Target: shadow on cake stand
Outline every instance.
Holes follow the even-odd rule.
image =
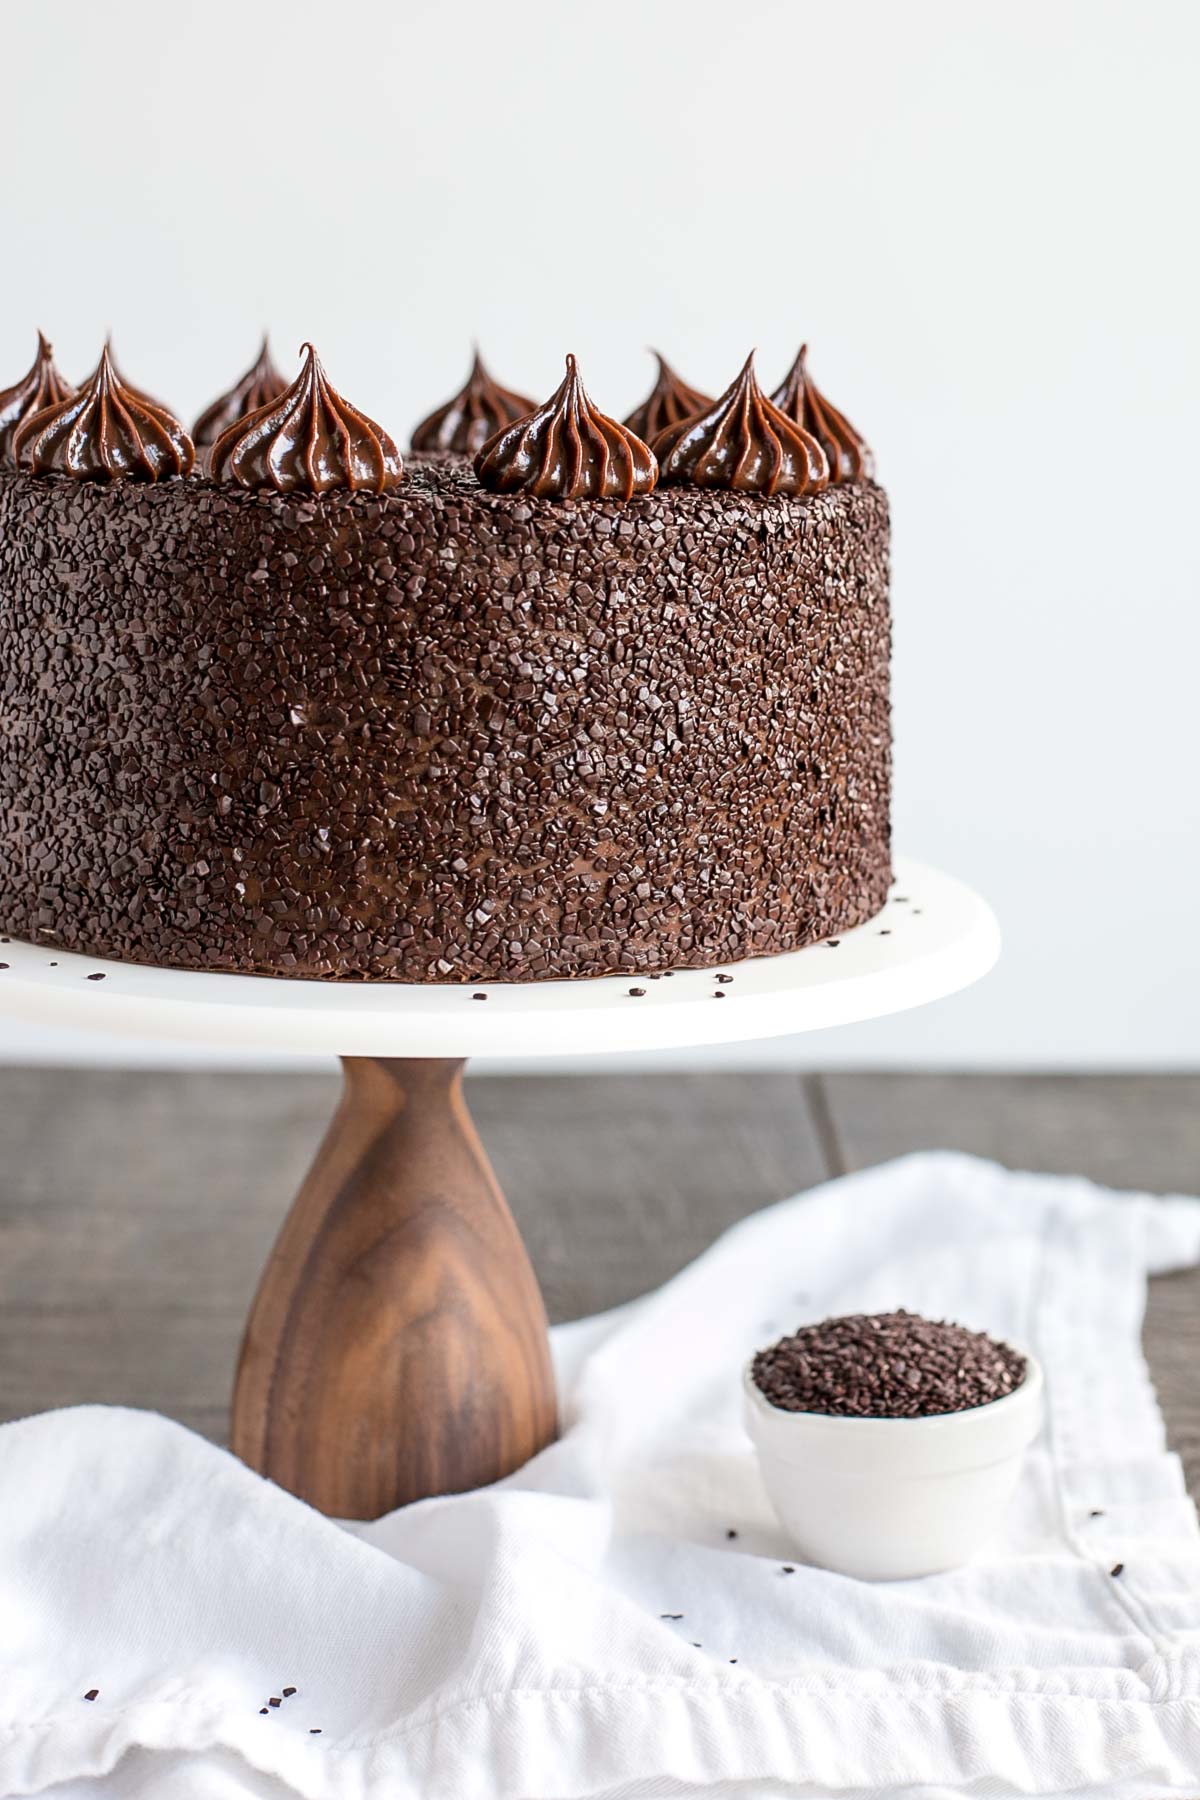
[[[246,1328],[233,1398],[231,1446],[249,1465],[333,1517],[370,1519],[410,1500],[485,1485],[519,1467],[556,1435],[556,1403],[543,1304],[528,1256],[466,1109],[461,1072],[469,1055],[541,1056],[665,1049],[745,1041],[864,1020],[944,997],[987,973],[999,952],[999,931],[987,905],[963,884],[919,863],[898,858],[896,883],[881,914],[843,937],[794,952],[713,970],[517,985],[424,986],[317,982],[160,970],[11,942],[4,947],[0,1013],[112,1033],[341,1056],[345,1079],[342,1101],[267,1263]]]

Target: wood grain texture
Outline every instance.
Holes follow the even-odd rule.
[[[719,1233],[747,1214],[820,1181],[827,1172],[801,1085],[791,1074],[676,1074],[654,1075],[516,1077],[468,1081],[472,1112],[531,1254],[553,1320],[565,1320],[607,1309],[657,1287],[701,1254]]]
[[[820,1078],[844,1167],[857,1168],[922,1148],[957,1149],[994,1159],[1008,1166],[1050,1173],[1082,1174],[1104,1185],[1149,1192],[1200,1192],[1200,1077],[1147,1075],[838,1074]]]
[[[289,1204],[310,1165],[339,1098],[338,1074],[300,1074],[278,1079],[207,1073],[0,1068],[0,1416],[13,1417],[62,1405],[94,1402],[152,1408],[225,1441],[238,1346],[257,1281]]]
[[[462,1061],[346,1059],[344,1096],[268,1262],[247,1324],[234,1396],[230,1445],[247,1463],[328,1514],[349,1518],[373,1518],[411,1500],[485,1485],[521,1466],[556,1435],[556,1410],[544,1307],[528,1257],[467,1112],[462,1092]]]

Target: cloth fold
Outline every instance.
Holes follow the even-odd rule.
[[[1200,1532],[1139,1351],[1147,1274],[1200,1262],[1200,1201],[1109,1194],[1085,1182],[1012,1173],[957,1155],[920,1156],[838,1181],[748,1218],[653,1296],[553,1333],[566,1424],[562,1440],[496,1488],[415,1505],[366,1526],[330,1523],[189,1432],[153,1415],[90,1407],[41,1416],[0,1429],[0,1796],[48,1793],[61,1800],[195,1795],[197,1800],[398,1800],[581,1800],[585,1797],[882,1795],[1193,1796],[1200,1790]],[[1002,1536],[964,1569],[922,1581],[870,1585],[797,1564],[769,1508],[740,1419],[740,1369],[753,1348],[808,1319],[901,1305],[1028,1344],[1047,1373],[1048,1425],[1029,1457]]]

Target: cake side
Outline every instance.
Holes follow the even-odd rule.
[[[0,924],[13,936],[153,965],[318,977],[438,981],[523,980],[708,966],[796,948],[861,923],[883,905],[889,880],[888,519],[883,490],[863,481],[792,499],[677,486],[622,502],[541,500],[485,493],[460,458],[414,461],[396,492],[291,496],[193,481],[86,483],[0,471]]]

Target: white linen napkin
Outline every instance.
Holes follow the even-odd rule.
[[[582,1800],[582,1796],[819,1796],[1086,1795],[1143,1800],[1200,1793],[1200,1533],[1138,1347],[1146,1274],[1200,1261],[1200,1201],[1110,1195],[1082,1181],[1014,1174],[960,1156],[919,1156],[833,1183],[745,1220],[664,1289],[618,1312],[554,1333],[567,1429],[561,1441],[496,1488],[411,1506],[373,1524],[339,1527],[162,1417],[90,1407],[36,1417],[0,1430],[0,1794],[93,1799],[307,1800]],[[1011,1338],[1034,1349],[1048,1376],[1048,1427],[1031,1453],[1003,1536],[963,1570],[919,1581],[871,1585],[796,1564],[770,1512],[740,1420],[740,1368],[751,1349],[807,1319],[901,1305]]]

